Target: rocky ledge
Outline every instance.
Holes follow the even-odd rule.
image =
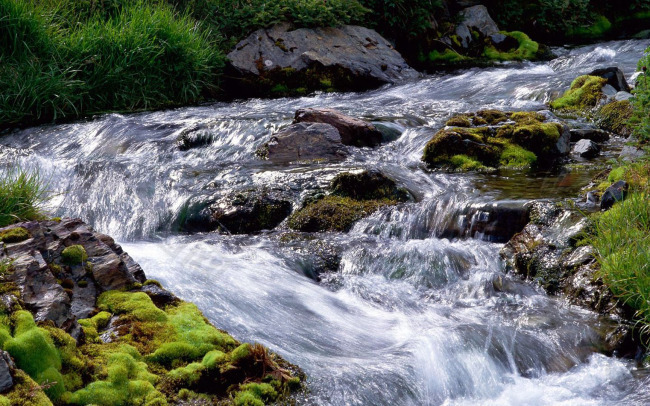
[[[0,387],[0,405],[134,405],[215,404],[260,405],[280,400],[301,387],[302,372],[259,344],[240,343],[225,332],[213,327],[193,304],[182,301],[152,280],[147,280],[141,267],[108,236],[98,233],[77,218],[47,221],[21,223],[0,229]]]

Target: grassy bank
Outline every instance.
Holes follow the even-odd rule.
[[[624,179],[629,185],[630,189],[626,200],[617,204],[607,212],[593,216],[593,230],[589,240],[596,250],[600,264],[600,275],[613,292],[626,303],[636,310],[644,332],[648,333],[650,329],[650,155],[646,155],[635,163],[628,163],[615,168],[609,173],[608,184]],[[630,120],[639,147],[647,150],[650,145],[650,88],[646,85],[650,80],[644,68],[650,65],[650,48],[639,64],[639,69],[644,71],[638,82],[633,102],[634,114]]]

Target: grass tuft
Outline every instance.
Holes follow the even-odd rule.
[[[13,168],[4,171],[0,171],[0,228],[20,221],[31,220],[44,219],[42,207],[47,198],[47,194],[44,182],[38,171],[28,171],[17,168]]]

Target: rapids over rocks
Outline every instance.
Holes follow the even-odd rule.
[[[324,93],[301,98],[266,100],[255,99],[131,115],[111,114],[76,123],[30,128],[3,137],[0,160],[38,168],[57,193],[53,202],[56,215],[82,218],[99,231],[115,237],[148,274],[183,299],[196,303],[211,321],[240,340],[263,343],[307,372],[309,391],[298,399],[299,405],[646,405],[650,400],[650,376],[631,361],[599,355],[601,319],[596,314],[569,305],[516,276],[505,273],[499,252],[505,242],[461,225],[479,218],[482,208],[497,204],[520,207],[528,200],[574,198],[600,169],[595,164],[579,170],[535,174],[509,170],[496,174],[427,172],[420,159],[424,145],[453,113],[492,108],[507,110],[536,110],[565,89],[575,77],[601,67],[618,65],[629,79],[649,41],[620,41],[569,49],[554,49],[559,58],[545,63],[520,63],[430,75],[416,81],[362,93]],[[384,209],[357,223],[349,233],[318,233],[319,244],[341,255],[337,273],[323,273],[316,283],[318,255],[308,237],[286,242],[286,235],[277,231],[253,235],[202,234],[184,235],[175,227],[194,201],[238,190],[266,187],[288,191],[296,208],[304,197],[344,171],[376,168],[414,193],[415,201]],[[279,165],[258,159],[254,153],[274,133],[290,123],[296,110],[309,107],[331,107],[355,117],[367,118],[394,140],[375,149],[358,149],[340,162]],[[206,145],[181,151],[176,143],[179,135],[198,133]],[[601,163],[616,155],[616,146],[596,161]]]

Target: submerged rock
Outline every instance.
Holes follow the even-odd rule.
[[[281,223],[291,212],[292,204],[290,200],[279,191],[269,190],[257,190],[253,189],[229,193],[208,202],[201,203],[195,208],[188,208],[188,214],[184,222],[181,226],[182,231],[201,232],[218,230],[225,233],[236,234],[242,234],[255,233],[264,230],[271,230]]]
[[[257,152],[258,156],[265,158],[275,163],[288,163],[297,161],[314,160],[322,159],[327,160],[340,160],[345,158],[349,153],[343,144],[341,137],[338,131],[334,126],[324,123],[297,123],[290,126],[272,136],[270,140]]]
[[[349,25],[338,27],[292,29],[289,24],[279,24],[267,29],[258,30],[239,43],[227,56],[235,72],[243,79],[235,83],[240,92],[257,93],[270,93],[274,86],[302,88],[314,89],[361,90],[377,87],[382,84],[416,78],[419,74],[409,66],[389,42],[372,29]]]
[[[573,148],[572,153],[578,155],[583,158],[590,159],[595,157],[600,154],[600,147],[594,142],[588,139],[582,139],[576,143],[576,144]]]
[[[341,137],[341,142],[345,145],[360,147],[374,147],[378,145],[382,142],[383,136],[372,124],[362,120],[345,115],[333,109],[316,109],[308,108],[298,110],[295,114],[294,123],[310,122],[311,123],[324,123],[329,124],[337,129]]]

